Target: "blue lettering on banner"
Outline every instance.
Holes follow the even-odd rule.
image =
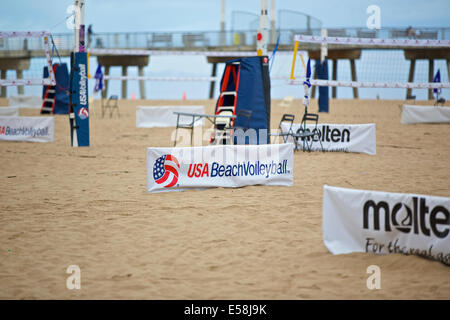
[[[211,177],[250,176],[263,176],[267,178],[274,175],[280,175],[289,173],[287,168],[287,164],[288,160],[284,160],[281,162],[277,163],[273,161],[270,163],[261,163],[258,161],[252,164],[250,161],[242,163],[238,162],[237,164],[231,165],[222,165],[217,162],[213,162],[210,166],[211,170],[209,175],[206,175]],[[194,175],[189,175],[189,177],[194,177]]]
[[[29,136],[33,137],[44,136],[48,136],[49,134],[49,128],[47,127],[42,128],[24,127],[12,128],[8,126],[0,126],[0,135],[9,136]]]

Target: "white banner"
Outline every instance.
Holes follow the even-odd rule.
[[[401,121],[402,124],[427,123],[450,123],[450,107],[430,106],[404,105],[403,106]]]
[[[363,252],[379,254],[399,253],[409,255],[413,254],[440,261],[450,266],[450,198],[411,194],[391,193],[340,188],[325,185],[323,199],[323,238],[325,245],[332,254],[344,254],[354,252]]]
[[[0,116],[18,117],[19,115],[19,109],[16,107],[0,107]]]
[[[372,155],[376,154],[376,124],[318,124],[318,129],[320,133],[320,138],[324,151],[335,152],[349,152],[366,153]],[[314,151],[322,151],[319,141],[312,143],[311,150]],[[302,124],[294,123],[291,128],[295,134]],[[282,128],[283,132],[288,132],[289,124],[285,123],[282,123]],[[313,130],[316,125],[307,124],[307,130]],[[289,137],[287,142],[293,142],[293,138]],[[310,136],[306,141],[310,141]]]
[[[293,149],[291,144],[272,144],[268,145],[231,145],[177,148],[147,148],[147,192],[180,191],[190,189],[200,189],[214,187],[241,187],[251,185],[270,185],[293,186]]]
[[[152,107],[138,106],[136,112],[136,127],[144,128],[159,127],[176,127],[177,121],[177,115],[173,113],[175,112],[193,113],[200,114],[204,114],[205,110],[204,106],[168,106]],[[192,122],[192,117],[188,116],[180,116],[180,124],[186,125]],[[202,126],[204,123],[204,118],[195,122],[194,126]]]
[[[0,117],[0,140],[17,141],[42,142],[50,142],[54,141],[54,117]]]
[[[8,98],[9,102],[9,105],[12,106],[20,108],[36,108],[41,109],[43,100],[42,101],[42,97],[38,96],[32,96],[19,95],[15,96],[11,96]]]

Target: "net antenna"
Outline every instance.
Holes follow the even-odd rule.
[[[45,31],[12,31],[8,32],[0,32],[0,57],[20,57],[28,54],[28,50],[42,50],[46,58],[46,64],[48,68],[48,78],[43,77],[39,78],[38,77],[18,79],[0,79],[0,86],[9,86],[54,85],[56,84],[55,77],[52,66],[51,54],[49,42],[51,35],[49,32]]]

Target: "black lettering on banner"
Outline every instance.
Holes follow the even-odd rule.
[[[372,208],[373,216],[373,222],[374,230],[380,230],[380,210],[383,209],[385,214],[385,231],[391,231],[390,224],[389,209],[389,205],[387,202],[381,201],[377,204],[372,200],[368,200],[364,205],[363,214],[363,229],[369,229],[369,209]]]
[[[444,207],[439,205],[434,208],[431,212],[430,217],[430,225],[433,232],[437,237],[442,238],[446,238],[449,233],[449,228],[444,228],[442,232],[438,227],[438,225],[445,225],[449,226],[450,224],[450,212]],[[437,217],[440,212],[445,217],[441,218]]]
[[[374,231],[379,231],[381,227],[381,217],[384,216],[384,231],[388,232],[392,231],[391,225],[400,232],[410,233],[412,229],[414,234],[421,234],[425,236],[435,236],[442,239],[448,236],[450,232],[450,213],[448,209],[443,206],[438,205],[431,210],[426,204],[426,198],[421,198],[413,197],[413,209],[401,202],[394,205],[391,211],[388,203],[384,201],[380,201],[376,203],[372,200],[367,200],[363,207],[363,229],[371,229],[371,224]],[[398,216],[400,212],[404,212],[406,215],[403,219],[399,221]]]
[[[365,252],[368,253],[382,254],[387,253],[391,254],[391,253],[407,255],[416,255],[425,258],[433,260],[438,261],[450,267],[450,253],[439,252],[435,249],[433,244],[428,246],[428,248],[420,248],[408,247],[403,244],[401,244],[400,239],[396,239],[387,243],[372,237],[366,237],[365,242]]]

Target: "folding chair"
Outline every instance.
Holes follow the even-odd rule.
[[[289,137],[289,136],[294,137],[294,133],[292,128],[295,117],[295,115],[291,114],[283,114],[278,127],[279,131],[278,133],[270,133],[270,136],[274,136],[281,137],[284,144],[285,143],[286,143]],[[287,130],[283,130],[283,123],[287,123],[289,127]]]
[[[446,101],[445,99],[441,97],[441,98],[435,100],[434,106],[440,106],[438,105],[443,106],[444,106],[444,105]]]
[[[119,118],[120,118],[120,114],[118,104],[118,96],[116,95],[111,95],[107,101],[105,105],[103,102],[103,97],[102,100],[102,118],[103,118],[108,108],[109,110],[110,108],[110,118],[112,118],[113,113],[115,109],[117,109],[117,113]]]
[[[279,124],[280,135],[282,138],[284,143],[286,143],[289,137],[294,135],[294,133],[292,128],[295,117],[295,115],[289,114],[283,114]],[[283,127],[282,126],[283,123],[288,123],[289,125],[289,127],[287,131],[283,131]]]
[[[305,150],[305,146],[309,153],[311,150],[311,148],[314,142],[319,142],[321,147],[321,151],[323,151],[323,146],[321,140],[321,135],[318,129],[318,121],[319,115],[312,113],[305,113],[303,116],[300,128],[297,131],[294,136],[295,143],[297,151],[299,148],[299,144],[303,144],[302,145],[303,152]],[[315,123],[315,127],[311,130],[306,127],[308,121]]]

